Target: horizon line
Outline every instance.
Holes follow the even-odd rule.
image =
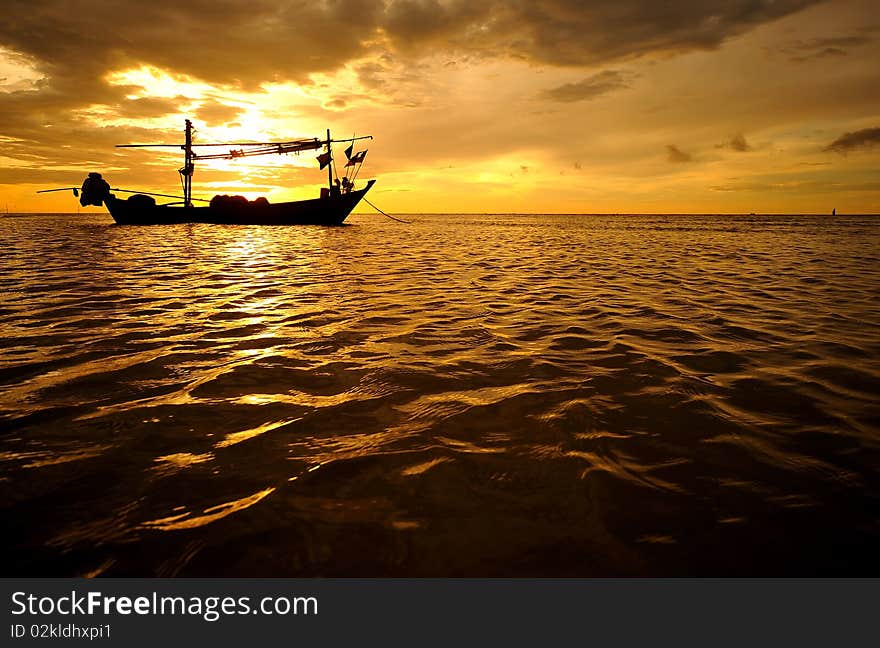
[[[626,211],[612,212],[510,212],[506,211],[492,212],[423,212],[400,211],[388,213],[400,215],[425,216],[441,215],[450,216],[474,216],[499,215],[522,216],[680,216],[710,215],[715,216],[828,216],[832,218],[843,216],[880,216],[880,212],[855,211],[839,212],[833,215],[829,212],[713,212],[709,211],[693,212],[630,212]],[[108,212],[86,211],[81,212],[57,211],[30,211],[26,212],[14,212],[0,213],[0,217],[11,216],[40,215],[70,215],[109,214]],[[381,215],[373,212],[352,212],[350,216],[366,216]]]

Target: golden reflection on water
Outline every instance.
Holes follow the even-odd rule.
[[[856,564],[876,536],[877,394],[880,390],[878,281],[880,230],[876,219],[682,216],[419,216],[411,226],[356,216],[341,229],[189,226],[130,228],[108,226],[102,216],[8,218],[1,268],[0,477],[8,494],[4,512],[21,522],[4,540],[6,553],[22,559],[6,571],[31,575],[617,575],[798,573],[806,564],[846,573],[836,545]],[[799,537],[800,549],[782,551],[789,537]]]
[[[165,518],[143,522],[143,527],[167,531],[197,528],[211,523],[254,505],[272,493],[275,489],[269,488],[243,498],[204,509],[203,514],[198,516],[192,517],[190,513],[183,513]]]
[[[227,434],[224,439],[216,443],[214,447],[223,448],[237,444],[265,433],[291,424],[303,419],[299,418],[293,418],[291,419],[284,419],[267,423],[260,426],[237,432]]]

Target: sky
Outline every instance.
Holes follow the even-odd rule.
[[[79,185],[89,171],[100,171],[113,187],[172,193],[179,190],[180,150],[116,149],[115,143],[181,142],[184,118],[194,121],[197,142],[290,140],[302,137],[373,135],[359,179],[379,178],[369,197],[382,210],[401,213],[439,212],[632,213],[880,213],[880,10],[875,0],[669,0],[305,0],[198,0],[185,2],[162,0],[5,0],[0,41],[0,208],[15,212],[73,212],[79,204],[70,193],[35,194],[38,189]],[[326,178],[311,151],[302,154],[198,163],[193,181],[195,197],[229,193],[280,201],[315,197]]]

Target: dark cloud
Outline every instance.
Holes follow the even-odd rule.
[[[676,145],[668,144],[666,146],[667,156],[667,160],[672,163],[684,163],[691,162],[692,158],[691,154],[681,151]]]
[[[197,118],[204,121],[209,125],[215,125],[228,123],[236,120],[243,110],[239,107],[230,105],[217,101],[209,101],[201,105],[196,112]]]
[[[438,0],[392,0],[386,4],[382,23],[378,26],[393,42],[397,49],[404,50],[420,49],[427,43],[453,40],[458,43],[471,45],[481,34],[486,35],[486,27],[492,23],[499,9],[498,3],[490,1],[456,0],[442,2]]]
[[[828,48],[835,48],[852,47],[866,44],[872,41],[872,37],[865,35],[854,35],[850,36],[841,36],[820,38],[816,38],[805,41],[800,41],[798,47],[803,50],[822,50]]]
[[[389,5],[381,29],[395,46],[408,49],[437,44],[488,54],[503,54],[549,64],[578,66],[658,52],[675,52],[716,47],[729,37],[740,34],[760,24],[788,14],[815,3],[811,0],[730,0],[722,5],[694,0],[682,0],[660,3],[647,0],[597,0],[587,3],[581,0],[488,0],[481,2],[462,0],[443,2],[436,0],[393,0]]]
[[[544,91],[541,96],[552,101],[565,102],[574,102],[592,99],[611,92],[629,87],[628,76],[617,70],[606,70],[584,79],[580,82],[566,84]]]
[[[160,117],[164,115],[178,112],[180,110],[182,101],[186,101],[184,97],[166,98],[160,98],[145,97],[134,99],[121,101],[115,106],[118,116],[136,118],[151,118]]]
[[[738,134],[731,139],[728,145],[732,150],[740,152],[748,152],[754,149],[748,143],[742,134]]]
[[[143,62],[217,83],[253,86],[261,82],[282,79],[304,80],[310,72],[331,70],[366,53],[381,39],[393,50],[410,54],[436,53],[439,49],[490,56],[511,56],[542,63],[577,66],[658,52],[675,52],[716,47],[726,39],[806,6],[816,0],[730,0],[720,5],[693,0],[658,3],[647,0],[486,0],[245,0],[150,0],[72,0],[61,4],[55,0],[6,0],[0,31],[0,44],[32,60],[56,87],[68,81],[89,91],[107,70]]]
[[[782,52],[789,56],[790,60],[800,63],[818,59],[846,56],[850,49],[872,42],[873,38],[866,34],[874,30],[862,30],[861,34],[855,35],[818,38],[797,41],[782,48]]]
[[[217,83],[251,85],[278,79],[304,79],[309,72],[332,69],[365,51],[363,40],[378,25],[382,6],[366,0],[338,0],[326,2],[275,2],[268,0],[193,0],[183,3],[166,0],[74,0],[60,4],[52,0],[6,0],[4,8],[4,20],[0,29],[0,44],[35,60],[38,69],[55,80],[98,78],[109,69],[143,62]]]
[[[749,152],[755,150],[746,140],[742,134],[737,134],[728,141],[716,145],[716,148],[728,148],[737,152]]]
[[[823,149],[824,151],[845,154],[852,151],[862,149],[867,149],[880,144],[880,128],[868,128],[852,132],[848,132],[834,140],[834,141]]]
[[[848,55],[846,51],[842,49],[834,47],[827,47],[822,49],[800,57],[793,57],[792,60],[796,62],[804,62],[810,60],[839,57]]]
[[[413,86],[420,83],[428,86],[429,82],[426,78],[427,66],[418,63],[408,62],[392,55],[385,51],[382,55],[373,60],[355,66],[355,70],[362,85],[371,90],[376,90],[386,93],[392,92],[401,85]]]
[[[22,116],[43,121],[76,107],[95,104],[120,105],[129,91],[104,81],[110,71],[147,64],[221,85],[255,89],[265,82],[287,80],[307,82],[311,73],[333,71],[345,63],[386,51],[396,56],[414,81],[421,77],[415,59],[421,55],[443,53],[471,61],[481,57],[511,57],[544,64],[582,66],[642,55],[712,48],[730,37],[809,5],[815,0],[728,0],[721,8],[695,0],[678,0],[661,4],[648,0],[599,0],[586,4],[579,0],[213,0],[69,0],[6,0],[0,28],[0,46],[13,53],[7,55],[26,61],[42,78],[31,91],[14,92],[0,98],[0,123],[14,131]],[[359,69],[361,79],[380,88],[387,78],[381,58],[378,69]]]

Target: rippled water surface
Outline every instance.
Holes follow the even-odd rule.
[[[589,216],[413,216],[411,225],[355,214],[345,227],[112,226],[108,215],[34,215],[2,218],[0,259],[0,468],[4,575],[443,575],[879,575],[880,309],[880,219],[871,217]]]

